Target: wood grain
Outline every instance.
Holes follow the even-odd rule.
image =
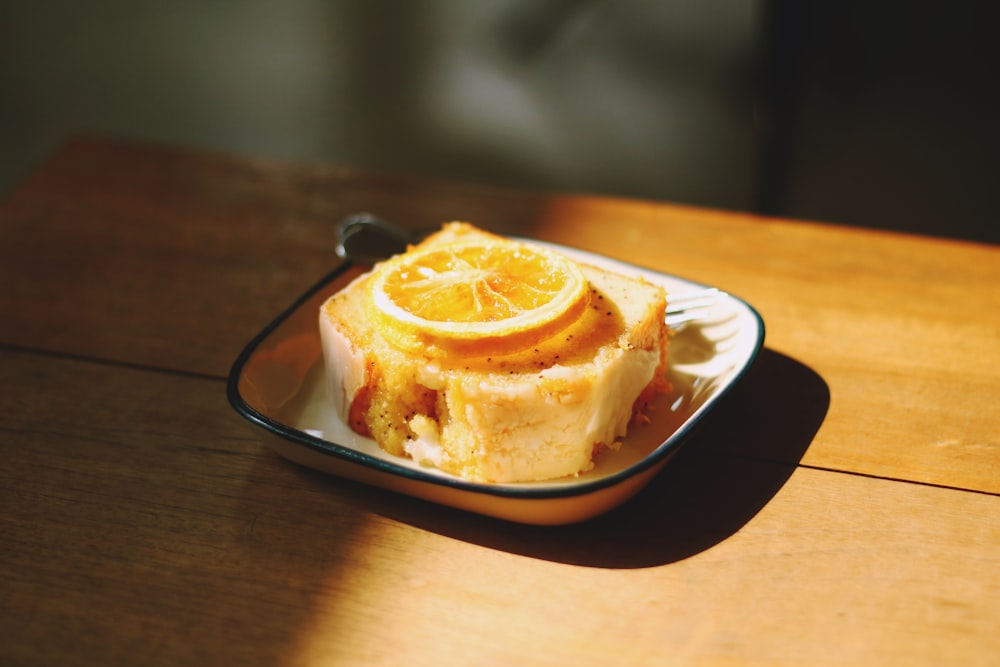
[[[1000,605],[1000,292],[1000,247],[628,200],[520,191],[83,137],[64,146],[0,206],[0,587],[0,665],[170,664],[443,664],[453,659],[476,664],[995,664]],[[755,305],[767,324],[766,347],[753,369],[649,488],[619,510],[584,524],[553,529],[514,525],[428,504],[300,469],[272,455],[225,401],[225,375],[243,344],[334,265],[332,229],[340,216],[366,209],[416,227],[451,218],[576,246],[722,287]]]
[[[4,392],[0,409],[5,415],[0,503],[4,506],[0,572],[5,583],[0,660],[5,664],[392,664],[437,665],[446,656],[474,656],[476,664],[741,663],[987,664],[1000,648],[994,625],[1000,611],[1000,497],[713,455],[693,447],[643,495],[605,520],[555,530],[513,525],[422,503],[303,471],[263,451],[241,423],[223,409],[220,380],[0,351]],[[740,479],[779,482],[751,517],[726,492]],[[588,546],[604,550],[593,560],[578,551]]]
[[[618,199],[532,193],[352,171],[316,165],[289,164],[99,139],[80,139],[59,152],[0,207],[0,282],[8,287],[0,297],[0,342],[32,348],[223,377],[239,350],[261,328],[333,267],[334,223],[349,212],[368,209],[415,226],[450,219],[468,219],[492,229],[535,236],[591,250],[719,286],[746,299],[760,311],[767,325],[767,346],[802,363],[821,377],[832,397],[826,422],[802,460],[808,465],[1000,494],[1000,430],[991,416],[1000,401],[1000,250],[990,246]]]

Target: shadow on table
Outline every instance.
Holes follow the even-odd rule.
[[[770,501],[791,475],[824,420],[830,401],[829,388],[820,376],[806,366],[773,350],[764,349],[745,379],[694,432],[683,448],[647,488],[626,504],[607,514],[579,524],[559,527],[539,527],[508,523],[418,501],[397,502],[395,495],[371,503],[374,511],[407,524],[482,546],[536,558],[576,565],[605,568],[643,568],[679,561],[701,552],[732,536]]]

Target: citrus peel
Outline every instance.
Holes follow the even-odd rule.
[[[390,343],[402,349],[436,357],[454,356],[463,357],[509,354],[531,347],[557,333],[580,317],[588,302],[588,282],[579,266],[567,257],[541,246],[497,237],[412,249],[377,266],[369,283],[369,311]]]

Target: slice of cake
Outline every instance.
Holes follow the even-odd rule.
[[[334,405],[353,430],[376,441],[386,451],[479,482],[539,481],[588,471],[601,450],[616,448],[632,420],[642,420],[651,399],[667,387],[665,378],[668,331],[664,324],[665,290],[641,279],[574,262],[549,250],[491,235],[465,223],[451,223],[406,253],[374,267],[324,303],[319,318],[327,378]]]

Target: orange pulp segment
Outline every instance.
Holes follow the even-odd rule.
[[[577,319],[586,307],[588,288],[587,281],[578,265],[564,256],[542,247],[506,239],[499,238],[454,243],[415,249],[391,259],[377,267],[370,284],[372,313],[388,340],[399,348],[433,357],[457,356],[464,357],[513,353],[530,347],[558,332]]]

